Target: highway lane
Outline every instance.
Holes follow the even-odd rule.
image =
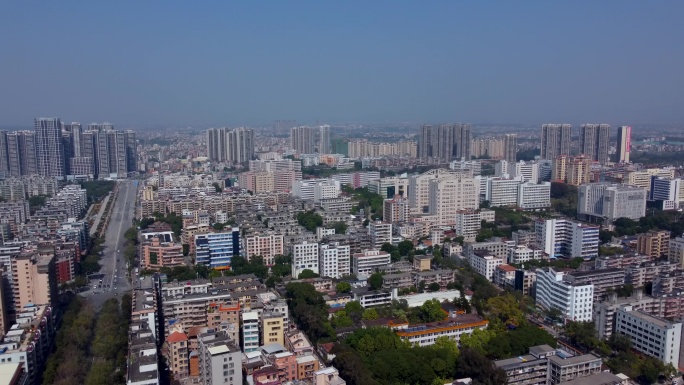
[[[111,217],[105,232],[105,241],[103,249],[103,254],[100,259],[102,279],[102,286],[94,290],[93,285],[99,284],[99,280],[90,281],[89,290],[81,294],[90,299],[97,309],[108,299],[120,296],[132,288],[127,275],[127,265],[123,254],[125,241],[124,234],[131,226],[135,213],[135,205],[138,188],[138,181],[130,180],[118,181],[118,194],[112,210]]]

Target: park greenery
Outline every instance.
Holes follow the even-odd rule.
[[[471,349],[459,350],[455,342],[446,338],[438,338],[434,345],[427,347],[412,346],[398,337],[391,329],[379,327],[357,329],[335,348],[334,352],[336,356],[333,362],[349,385],[371,385],[410,384],[431,385],[447,383],[456,378],[469,377],[473,378],[473,384],[502,384],[506,382],[505,372],[496,368],[480,353]]]
[[[84,181],[80,183],[81,188],[85,189],[89,202],[95,202],[100,200],[103,198],[113,190],[116,184],[116,181],[97,180],[93,181]]]
[[[49,355],[43,375],[43,385],[68,385],[73,384],[98,385],[121,384],[125,383],[129,323],[131,319],[131,297],[127,294],[122,297],[121,303],[116,299],[106,300],[97,316],[91,305],[78,296],[72,297],[62,318],[62,324],[56,336],[55,350]]]

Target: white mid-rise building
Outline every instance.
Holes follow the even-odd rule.
[[[546,220],[540,219],[535,222],[535,234],[537,246],[543,250],[550,258],[565,257],[581,257],[585,259],[590,259],[598,256],[599,238],[599,227],[584,224],[573,220],[560,218]]]
[[[474,178],[466,178],[446,177],[429,181],[429,214],[436,216],[436,225],[454,225],[456,213],[461,210],[476,210],[479,206],[479,185]]]
[[[533,162],[518,161],[514,166],[513,177],[521,177],[523,181],[528,182],[535,183],[539,183],[540,179],[539,167],[539,163]]]
[[[657,317],[652,316],[640,310],[635,310],[629,305],[625,305],[617,310],[615,318],[615,334],[622,334],[628,337],[632,343],[632,348],[640,352],[660,360],[665,364],[672,364],[674,368],[678,368],[682,327],[682,323],[670,321]]]
[[[455,230],[457,236],[462,236],[464,240],[470,242],[475,241],[478,231],[480,230],[482,221],[491,222],[495,221],[495,212],[492,210],[481,209],[483,210],[461,210],[456,213]]]
[[[346,275],[351,274],[351,259],[350,246],[346,245],[340,245],[339,242],[328,244],[321,244],[319,247],[319,268],[321,276],[330,278],[339,279]]]
[[[368,229],[368,233],[371,239],[371,246],[375,249],[380,249],[384,243],[388,243],[392,244],[393,238],[393,232],[392,223],[383,222],[378,220],[369,222]]]
[[[260,324],[259,314],[257,311],[241,312],[242,323],[241,332],[242,332],[243,348],[244,352],[247,353],[259,350],[260,343],[259,322]]]
[[[490,202],[490,207],[516,206],[518,201],[518,187],[522,182],[520,178],[512,179],[488,178],[486,200]]]
[[[469,261],[473,269],[479,274],[485,277],[492,283],[494,279],[494,274],[497,266],[504,264],[504,259],[500,257],[495,256],[485,250],[480,250],[482,251],[477,251],[469,255]]]
[[[459,211],[456,215],[455,231],[456,235],[464,238],[464,241],[475,241],[477,234],[481,227],[481,219],[480,212],[476,211]]]
[[[243,381],[242,374],[242,353],[236,343],[229,337],[227,332],[223,331],[213,331],[201,334],[198,337],[199,346],[198,351],[199,358],[200,380],[204,385],[220,384],[235,385],[242,385]]]
[[[391,257],[389,253],[377,250],[367,250],[363,252],[352,255],[352,273],[358,276],[369,276],[377,270],[381,270],[387,267],[391,262]]]
[[[578,285],[564,281],[564,273],[555,271],[551,268],[537,270],[536,280],[536,303],[546,309],[558,309],[563,313],[566,319],[574,321],[591,321],[593,316],[593,306],[594,288],[593,284],[583,285]]]
[[[430,204],[430,183],[434,180],[448,179],[471,178],[473,173],[467,172],[460,172],[444,169],[433,169],[419,175],[413,175],[409,177],[408,192],[408,196],[412,212],[418,214],[424,214],[428,213]]]
[[[524,210],[534,210],[547,208],[551,206],[550,194],[551,188],[550,182],[536,183],[528,182],[519,184],[518,187],[517,206]]]
[[[292,185],[292,195],[305,200],[310,200],[315,202],[319,202],[324,199],[338,198],[340,191],[340,182],[332,179],[321,179],[317,180],[303,180],[295,181]]]
[[[611,222],[619,218],[626,218],[637,220],[645,215],[647,196],[647,190],[640,187],[607,183],[590,183],[578,187],[578,213],[581,218],[592,219],[602,219]]]
[[[306,241],[302,243],[293,245],[292,250],[292,277],[296,278],[305,270],[310,270],[319,275],[319,243],[310,243]]]
[[[537,260],[544,259],[545,254],[542,250],[535,247],[531,248],[524,245],[518,245],[508,250],[508,263],[521,264],[527,262],[531,260]]]

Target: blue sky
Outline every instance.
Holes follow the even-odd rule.
[[[0,125],[30,125],[35,116],[59,116],[68,121],[110,121],[119,126],[169,125],[173,126],[248,125],[267,124],[276,119],[295,119],[300,122],[437,122],[450,121],[536,124],[544,122],[606,122],[614,124],[684,124],[684,22],[684,1],[475,2],[457,1],[238,2],[186,1],[72,1],[68,2],[5,2],[0,13]]]

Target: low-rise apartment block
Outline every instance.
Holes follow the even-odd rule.
[[[504,259],[493,255],[486,250],[478,250],[473,253],[469,258],[470,264],[477,273],[485,277],[492,283],[494,279],[494,273],[497,266],[504,264]]]
[[[377,250],[367,250],[363,252],[352,255],[352,273],[358,276],[369,276],[377,270],[381,270],[391,263],[391,257],[389,253]]]
[[[556,354],[556,349],[547,345],[531,346],[527,355],[494,361],[494,365],[506,372],[507,380],[508,385],[546,385],[548,374],[548,358]]]
[[[409,326],[408,324],[400,328],[395,333],[403,340],[419,346],[429,346],[434,344],[436,339],[440,337],[445,336],[458,343],[462,334],[471,334],[474,330],[486,328],[489,322],[474,314],[459,314],[454,317],[443,321]]]
[[[602,359],[592,354],[588,354],[577,356],[569,356],[556,354],[549,357],[548,378],[548,384],[553,385],[572,380],[581,377],[586,377],[601,372]]]

